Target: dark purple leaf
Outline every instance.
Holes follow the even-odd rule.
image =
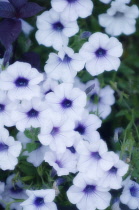
[[[10,19],[6,19],[0,22],[0,39],[1,43],[6,47],[4,48],[7,48],[16,40],[19,35],[21,31],[21,22],[20,20]]]
[[[42,7],[37,4],[33,2],[30,2],[26,4],[20,9],[19,16],[21,18],[27,18],[35,15],[41,11],[44,10],[44,7]]]
[[[26,52],[28,53],[24,53],[22,57],[21,61],[26,62],[31,64],[31,66],[39,70],[40,70],[40,57],[37,53],[33,52]]]
[[[13,18],[15,15],[15,9],[14,8],[10,3],[6,2],[0,2],[0,17],[5,18]]]
[[[16,8],[20,8],[25,4],[26,4],[28,0],[7,0]]]

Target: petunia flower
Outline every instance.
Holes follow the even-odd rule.
[[[76,177],[73,180],[73,185],[68,189],[67,194],[69,200],[72,204],[76,204],[77,208],[81,210],[87,210],[106,209],[110,204],[111,196],[109,192],[109,188],[104,188],[98,185],[99,183],[100,182],[93,179],[88,178],[85,174],[79,173],[78,173]]]
[[[55,88],[53,93],[48,93],[50,94],[46,95],[46,100],[49,105],[55,111],[61,113],[59,114],[63,114],[71,119],[75,120],[76,119],[81,119],[81,116],[84,110],[84,108],[86,104],[86,95],[84,92],[77,88],[73,88],[73,85],[68,83],[63,83],[61,84]]]
[[[21,62],[16,61],[15,63],[9,66],[8,67],[5,71],[1,72],[0,77],[0,88],[3,90],[7,90],[9,99],[13,101],[17,99],[21,100],[25,99],[29,100],[40,95],[40,86],[38,85],[43,79],[43,74],[42,74],[37,71],[37,69],[31,67],[31,65],[27,63]]]
[[[139,184],[136,182],[130,179],[130,177],[126,177],[128,178],[123,182],[123,187],[124,187],[121,195],[120,198],[121,203],[125,204],[126,205],[131,209],[138,209],[139,207]]]
[[[129,35],[135,32],[136,30],[136,26],[135,28],[136,20],[134,19],[138,18],[139,14],[139,10],[137,6],[136,5],[128,6],[125,4],[126,2],[119,0],[116,1],[112,2],[111,6],[112,7],[107,10],[107,13],[99,15],[99,24],[105,28],[106,33],[107,33],[113,36],[118,36],[122,34]]]
[[[67,147],[71,147],[73,144],[73,139],[75,134],[74,129],[74,124],[72,120],[68,119],[63,116],[62,117],[59,113],[51,112],[51,116],[50,117],[44,125],[42,125],[40,133],[38,136],[38,137],[40,141],[43,145],[49,145],[50,149],[57,152],[57,153],[61,153],[65,152],[66,148]]]
[[[43,101],[39,98],[33,98],[33,99],[29,101],[25,100],[23,100],[21,104],[19,104],[16,110],[11,113],[12,120],[14,121],[18,130],[23,132],[26,128],[28,128],[35,127],[33,128],[41,127],[47,120],[49,116],[49,109],[47,106],[45,101]]]
[[[63,0],[52,0],[51,3],[52,7],[55,11],[59,12],[63,19],[73,21],[75,21],[78,17],[85,18],[92,14],[93,6],[93,2],[90,0]]]
[[[111,168],[107,171],[106,170],[103,176],[99,181],[100,186],[104,187],[108,187],[112,189],[120,189],[122,186],[122,177],[127,173],[128,169],[128,164],[124,163],[121,159],[120,161],[118,155],[113,152],[108,152],[110,153],[112,158],[113,158],[113,164]]]
[[[46,162],[56,170],[58,176],[68,175],[70,173],[76,173],[77,171],[77,160],[76,156],[71,155],[71,153],[68,149],[63,153],[56,153],[58,152],[50,151],[46,152],[44,159],[45,161]]]
[[[26,190],[26,194],[30,197],[29,198],[20,204],[22,206],[23,210],[47,210],[45,209],[50,210],[57,210],[56,204],[53,201],[55,197],[55,190],[53,189],[47,189],[43,190],[43,189],[41,190]]]
[[[39,44],[43,44],[44,46],[48,47],[52,46],[54,49],[58,50],[63,46],[67,46],[69,40],[69,36],[70,37],[76,34],[79,30],[79,28],[77,24],[77,21],[66,21],[66,20],[61,18],[60,14],[55,11],[52,8],[51,10],[43,12],[41,15],[37,17],[37,26],[38,30],[36,33],[36,40],[37,40]]]
[[[64,82],[73,82],[75,77],[77,74],[77,72],[81,71],[84,67],[85,63],[84,58],[81,57],[78,53],[74,53],[74,52],[71,48],[67,47],[65,47],[59,50],[58,55],[54,53],[50,53],[49,58],[46,62],[46,64],[44,68],[46,73],[48,77],[56,80],[60,80]]]
[[[0,168],[3,170],[14,170],[15,166],[17,165],[18,161],[17,157],[18,157],[21,151],[21,149],[22,147],[20,142],[13,140],[15,139],[11,136],[9,136],[9,132],[5,128],[1,128],[0,137]]]
[[[17,180],[16,176],[17,175],[13,174],[11,175],[6,179],[6,183],[4,192],[2,196],[3,196],[3,200],[6,201],[8,202],[6,203],[10,202],[10,200],[11,198],[13,202],[15,198],[16,199],[26,199],[27,197],[24,187],[24,186],[20,180]]]
[[[89,41],[85,43],[84,43],[79,52],[79,53],[86,61],[86,68],[89,73],[93,76],[98,75],[105,71],[118,70],[118,69],[120,65],[120,61],[119,57],[122,55],[123,51],[122,44],[114,37],[109,38],[107,35],[100,32],[97,32],[95,33],[89,37]]]
[[[96,179],[96,180],[104,176],[104,172],[109,170],[113,165],[113,159],[111,155],[108,151],[106,143],[102,140],[96,140],[95,138],[95,140],[90,143],[91,142],[86,141],[82,141],[78,144],[77,149],[77,151],[80,155],[77,167],[79,171],[85,173],[89,178]]]
[[[74,130],[80,134],[83,138],[84,139],[89,141],[93,141],[94,139],[98,139],[98,140],[100,139],[100,135],[99,134],[96,130],[101,126],[101,121],[97,116],[93,114],[90,114],[86,111],[88,110],[85,110],[82,115],[82,119],[80,121],[76,121],[75,124]]]

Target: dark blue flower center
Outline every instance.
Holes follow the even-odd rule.
[[[72,105],[72,101],[66,98],[62,100],[64,101],[61,102],[62,107],[65,108],[70,108]]]
[[[66,53],[63,60],[63,62],[67,63],[71,62],[72,58],[70,58]]]
[[[91,157],[97,160],[100,160],[101,158],[101,157],[98,152],[91,152]]]
[[[123,17],[124,15],[124,13],[117,11],[114,15],[114,17],[119,18]]]
[[[97,49],[95,53],[98,58],[104,57],[105,56],[107,51],[105,49],[101,48],[100,48],[98,49]]]
[[[32,108],[29,112],[27,112],[28,117],[33,118],[34,118],[38,117],[39,113],[39,112]]]
[[[27,87],[28,85],[29,80],[23,77],[18,77],[15,81],[15,85],[18,87]]]
[[[78,132],[82,135],[84,134],[86,129],[84,125],[80,123],[78,123],[78,124],[74,130]]]
[[[71,152],[71,153],[75,154],[76,152],[75,148],[72,146],[71,147],[67,147],[67,150],[68,148]]]
[[[44,203],[44,198],[42,197],[36,197],[34,201],[34,204],[38,207],[43,205]]]
[[[63,30],[64,28],[63,24],[62,23],[58,21],[59,22],[53,23],[53,28],[55,31],[59,31],[59,32]]]
[[[4,104],[0,104],[0,112],[3,112],[5,108],[5,105]]]
[[[8,150],[9,146],[3,143],[0,143],[0,152],[7,150]]]
[[[91,194],[92,193],[96,190],[96,186],[92,185],[88,185],[84,188],[83,192],[87,194]]]
[[[55,163],[60,167],[58,168],[62,168],[63,167],[62,163],[58,160],[55,161]]]
[[[10,190],[12,191],[10,192],[17,194],[22,192],[24,190],[17,185],[14,185]]]
[[[59,131],[59,127],[53,127],[52,131],[51,132],[52,137],[53,136],[57,135]]]
[[[117,168],[113,166],[109,171],[110,173],[115,174],[116,174],[118,169]]]
[[[136,197],[138,197],[139,195],[139,188],[137,188],[134,184],[131,188],[130,186],[130,190],[129,188],[131,196]]]

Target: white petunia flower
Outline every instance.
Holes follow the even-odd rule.
[[[67,195],[69,200],[72,204],[76,204],[77,208],[81,210],[91,210],[102,209],[106,209],[110,204],[111,196],[109,192],[109,188],[105,188],[98,186],[99,181],[87,178],[85,174],[80,173],[74,178],[73,183],[74,185],[71,186],[67,192]]]
[[[86,103],[86,95],[84,92],[77,88],[73,88],[73,85],[71,84],[66,83],[62,83],[54,89],[54,92],[47,95],[46,96],[46,100],[53,110],[60,113],[60,114],[64,115],[70,119],[80,119],[85,107]]]
[[[120,195],[120,200],[123,204],[127,205],[130,209],[135,209],[137,208],[138,210],[139,206],[139,184],[134,181],[130,180],[130,177],[128,177],[123,183],[124,188],[121,197]]]
[[[113,165],[109,170],[104,173],[102,178],[99,181],[100,186],[104,187],[108,187],[112,189],[118,189],[122,187],[122,176],[123,176],[127,173],[128,169],[128,165],[121,160],[120,161],[118,155],[117,155],[113,152],[108,152],[110,153],[112,158],[113,158]]]
[[[84,58],[81,57],[78,53],[74,53],[74,52],[71,48],[67,47],[63,47],[59,52],[58,55],[54,53],[50,53],[49,58],[46,63],[45,68],[45,72],[46,72],[48,77],[54,79],[58,80],[62,80],[64,82],[73,82],[74,77],[76,76],[78,71],[81,71],[84,67],[85,63]]]
[[[48,162],[49,165],[53,167],[56,171],[58,176],[68,175],[70,173],[76,173],[77,171],[77,166],[76,168],[77,161],[76,156],[71,155],[71,152],[67,149],[64,153],[60,153],[49,151],[50,152],[46,152],[44,160],[46,161],[44,162]]]
[[[57,210],[56,204],[53,201],[55,197],[55,190],[53,189],[47,189],[43,190],[43,189],[41,190],[26,190],[26,194],[30,197],[29,198],[20,204],[22,206],[23,210],[47,210],[45,209],[50,210]]]
[[[18,162],[17,158],[19,155],[21,151],[22,147],[21,148],[21,143],[16,141],[15,141],[13,137],[9,136],[9,132],[5,128],[1,128],[0,137],[0,168],[3,170],[14,170],[14,169]]]
[[[85,110],[82,115],[82,119],[80,121],[76,121],[75,123],[75,127],[74,130],[80,134],[83,138],[84,139],[89,141],[93,141],[95,139],[99,140],[100,139],[100,135],[99,134],[96,130],[101,126],[101,121],[97,116],[93,114],[90,114],[86,111],[88,110]]]
[[[107,35],[100,32],[97,32],[95,33],[89,37],[89,41],[84,44],[83,45],[80,50],[79,54],[86,60],[86,68],[89,73],[93,76],[98,75],[105,71],[105,70],[108,71],[115,70],[117,71],[120,65],[120,61],[119,57],[122,55],[123,51],[122,44],[114,37],[109,38]]]
[[[119,0],[112,2],[111,7],[111,8],[107,10],[107,13],[99,15],[99,24],[105,28],[106,33],[107,33],[113,36],[117,36],[123,33],[126,35],[129,35],[135,32],[136,31],[136,27],[135,26],[136,22],[135,19],[138,18],[139,14],[139,10],[137,6],[136,5],[128,6],[124,3],[127,3],[120,0]]]
[[[23,132],[26,128],[28,128],[35,127],[33,128],[41,127],[47,120],[49,116],[49,110],[47,106],[45,101],[41,101],[41,99],[39,98],[33,98],[33,99],[29,101],[25,100],[23,100],[21,104],[18,105],[17,110],[12,112],[12,118],[15,123],[18,130]]]
[[[96,179],[103,177],[105,171],[109,170],[113,165],[113,158],[111,157],[111,153],[109,153],[107,147],[106,143],[102,140],[94,140],[94,141],[90,143],[86,141],[83,141],[79,143],[77,147],[77,151],[80,155],[77,167],[77,169],[81,172],[85,173],[89,178]]]
[[[91,87],[93,87],[89,93],[86,95],[88,95],[87,108],[90,111],[94,112],[98,115],[103,119],[105,119],[111,112],[111,106],[114,104],[115,100],[114,94],[114,90],[108,85],[103,88],[101,88],[99,83],[98,79],[94,79],[96,80],[91,80],[86,83],[84,89],[86,89],[86,90]]]
[[[70,37],[76,34],[79,30],[79,28],[76,21],[70,22],[72,21],[67,21],[61,18],[60,14],[51,9],[52,10],[47,11],[43,13],[39,16],[37,18],[37,24],[38,30],[36,33],[36,38],[39,44],[42,44],[48,47],[52,46],[54,49],[59,50],[62,46],[66,46],[68,44],[69,38]]]
[[[71,147],[73,144],[74,139],[73,139],[75,134],[74,129],[74,124],[71,120],[64,117],[57,113],[53,113],[52,111],[50,119],[41,127],[41,131],[38,137],[40,141],[43,145],[49,145],[50,149],[57,152],[57,153],[61,153],[65,152],[66,148],[67,147]]]
[[[11,102],[7,96],[7,93],[4,91],[0,91],[0,127],[1,127],[5,126],[10,127],[15,125],[15,123],[11,118],[11,113],[14,109],[15,111],[17,106],[17,101],[12,102],[12,100]]]
[[[27,197],[26,193],[24,189],[24,187],[20,180],[17,180],[16,176],[15,178],[15,174],[13,174],[9,176],[6,181],[5,190],[3,194],[3,200],[6,201],[8,202],[6,203],[10,202],[11,198],[12,200],[13,202],[13,199],[26,199]]]
[[[58,82],[52,79],[48,79],[48,78],[41,84],[41,88],[42,98],[43,98],[48,94],[51,92],[53,92],[55,87],[58,85]]]
[[[73,21],[75,21],[78,17],[85,18],[92,14],[93,6],[93,2],[90,0],[63,0],[52,0],[51,3],[52,6],[55,11],[59,12],[63,19]]]
[[[7,90],[8,92],[8,96],[10,100],[15,101],[13,100],[18,99],[20,100],[25,99],[29,100],[34,97],[37,96],[39,96],[40,92],[40,88],[38,84],[43,80],[43,75],[37,71],[37,69],[31,67],[31,65],[27,63],[16,61],[15,63],[9,66],[8,67],[6,71],[1,72],[0,77],[0,88],[3,90]]]

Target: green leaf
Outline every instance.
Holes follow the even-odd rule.
[[[21,180],[24,181],[28,181],[33,179],[35,177],[31,176],[24,176],[26,177],[22,177]]]
[[[38,142],[27,143],[26,148],[26,149],[29,153],[39,148],[40,146],[39,140]]]
[[[40,128],[31,128],[30,130],[26,129],[24,133],[25,134],[27,138],[32,139],[34,141],[38,141],[38,135],[40,132]]]

